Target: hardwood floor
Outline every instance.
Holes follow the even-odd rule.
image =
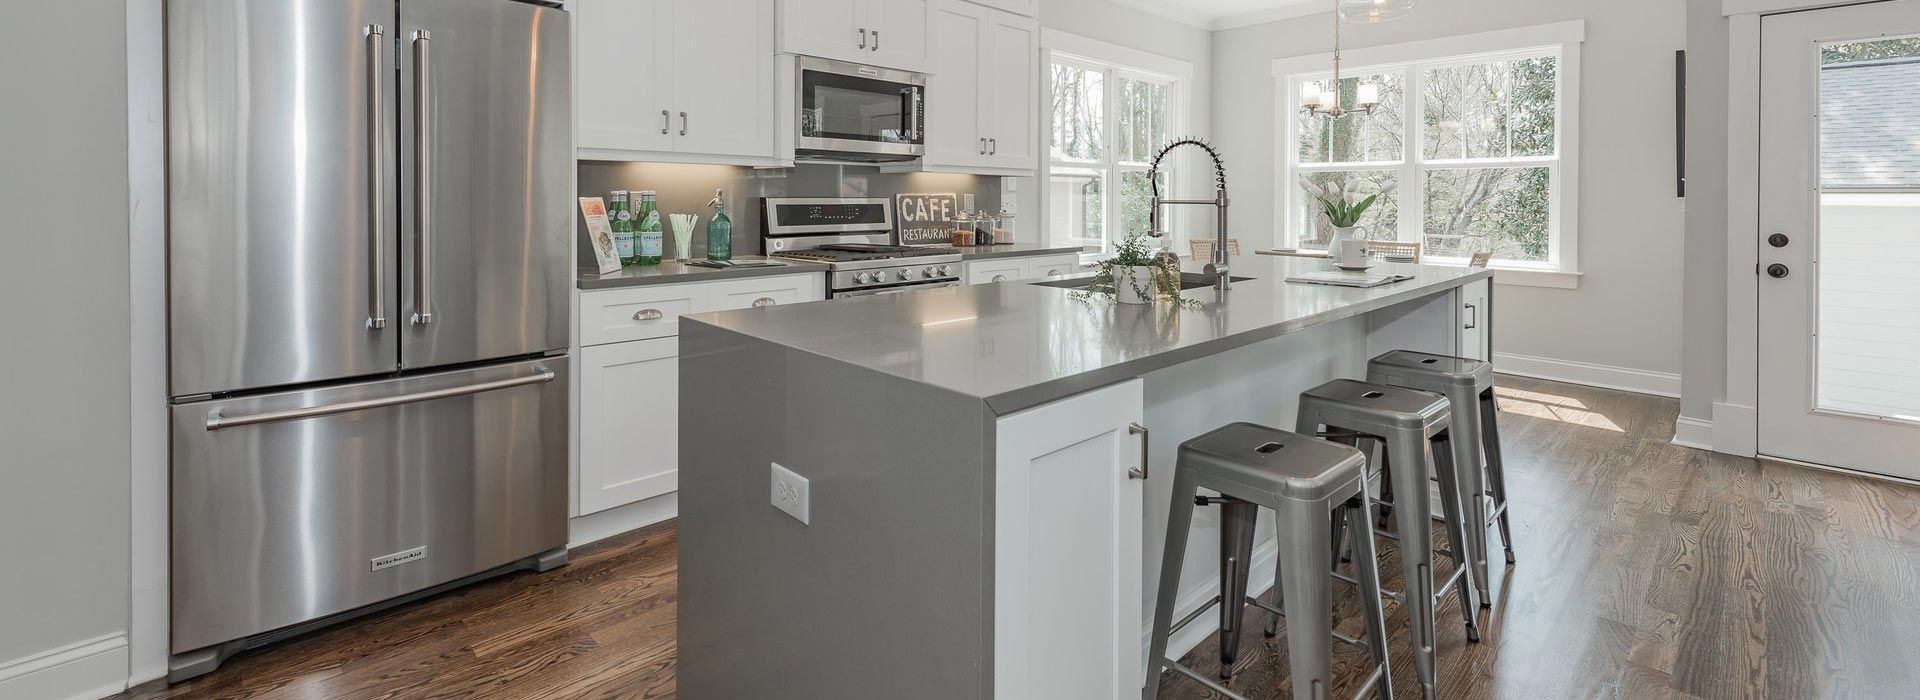
[[[1483,642],[1468,644],[1451,600],[1438,612],[1442,693],[1447,698],[1581,698],[1610,700],[1754,698],[1890,698],[1915,696],[1920,670],[1909,652],[1920,643],[1920,488],[1703,452],[1669,445],[1677,404],[1671,400],[1502,376],[1500,394],[1518,564],[1493,574],[1494,609],[1482,614]],[[171,687],[151,683],[117,697],[135,699],[669,698],[675,696],[676,535],[670,522],[577,551],[570,565],[544,575],[516,574],[238,657],[215,674]],[[1256,700],[1286,696],[1285,653],[1263,638],[1256,622],[1250,628],[1233,686]],[[1417,698],[1402,625],[1394,625],[1395,689]],[[1340,698],[1363,676],[1364,653],[1336,655]],[[1190,679],[1168,677],[1161,698],[1218,697]],[[1342,629],[1357,633],[1356,601],[1342,590]],[[1194,667],[1212,673],[1213,641],[1187,659]]]

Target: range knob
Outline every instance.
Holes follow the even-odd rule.
[[[942,265],[939,269],[939,274],[943,277],[952,276],[952,267],[949,265]]]
[[[932,278],[940,276],[939,268],[930,266],[923,271],[924,278]]]
[[[912,280],[913,272],[911,269],[902,269],[897,272],[897,278],[902,281]]]
[[[858,272],[853,275],[853,281],[857,284],[865,284],[869,282],[871,278],[869,274],[865,272]]]

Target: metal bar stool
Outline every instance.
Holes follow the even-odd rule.
[[[1252,604],[1272,614],[1289,618],[1287,641],[1294,698],[1326,699],[1330,691],[1331,639],[1367,649],[1375,666],[1354,697],[1374,692],[1380,700],[1392,700],[1391,673],[1387,659],[1385,617],[1371,536],[1355,538],[1356,576],[1345,579],[1360,586],[1366,629],[1364,641],[1335,632],[1332,625],[1332,554],[1326,546],[1331,534],[1330,513],[1345,512],[1354,531],[1371,535],[1364,456],[1354,448],[1254,424],[1234,423],[1183,443],[1179,452],[1151,641],[1150,664],[1142,699],[1156,700],[1163,671],[1176,670],[1226,697],[1245,700],[1243,696],[1166,656],[1169,637],[1217,603],[1221,605],[1222,649],[1236,644],[1244,605]],[[1223,593],[1175,623],[1173,618],[1194,508],[1215,503],[1228,507],[1236,525],[1222,525],[1224,553],[1232,556],[1223,563]],[[1280,546],[1278,587],[1288,593],[1278,608],[1245,595],[1255,516],[1261,507],[1276,511]],[[1201,487],[1221,494],[1217,497],[1200,496]],[[1230,675],[1230,663],[1222,665],[1222,679]]]
[[[1437,602],[1453,588],[1457,591],[1469,641],[1479,641],[1476,619],[1478,588],[1467,561],[1467,531],[1461,516],[1463,487],[1456,479],[1451,457],[1450,408],[1446,399],[1436,394],[1339,378],[1301,394],[1297,430],[1312,435],[1326,428],[1325,435],[1346,440],[1370,439],[1382,443],[1382,471],[1394,489],[1407,496],[1404,503],[1394,508],[1398,532],[1380,535],[1398,540],[1406,593],[1387,593],[1407,608],[1416,671],[1425,699],[1436,697],[1435,614]],[[1431,509],[1427,497],[1427,485],[1433,475],[1438,477],[1451,549],[1440,553],[1455,560],[1455,571],[1436,588],[1432,574]],[[1367,537],[1353,537],[1356,566],[1367,563],[1358,543]],[[1339,550],[1341,529],[1336,526],[1332,534],[1333,550]]]
[[[1448,398],[1460,439],[1453,442],[1455,464],[1486,466],[1484,475],[1479,468],[1469,468],[1464,475],[1475,482],[1466,492],[1480,495],[1466,503],[1476,580],[1484,586],[1490,581],[1485,533],[1493,521],[1497,522],[1507,564],[1515,563],[1507,511],[1507,498],[1496,417],[1497,409],[1491,363],[1471,359],[1409,351],[1390,351],[1369,361],[1368,382],[1440,393]],[[1483,606],[1491,606],[1490,595],[1481,601]]]

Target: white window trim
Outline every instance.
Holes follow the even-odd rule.
[[[1544,265],[1495,261],[1498,283],[1576,289],[1580,277],[1578,223],[1580,180],[1580,61],[1585,32],[1584,20],[1564,22],[1343,51],[1343,72],[1355,76],[1374,71],[1403,70],[1410,64],[1467,63],[1491,60],[1518,53],[1554,50],[1558,57],[1557,165],[1552,180],[1555,205],[1550,223],[1556,239],[1555,258]],[[1445,161],[1418,162],[1409,153],[1402,161],[1297,167],[1298,137],[1293,119],[1298,111],[1300,82],[1330,73],[1333,53],[1274,59],[1271,70],[1276,82],[1276,113],[1284,122],[1284,129],[1277,125],[1275,160],[1280,172],[1275,184],[1274,240],[1282,244],[1293,239],[1289,221],[1297,190],[1297,173],[1315,170],[1394,170],[1445,165]],[[1418,120],[1417,77],[1408,72],[1407,87],[1408,114],[1403,117],[1411,130]],[[1471,161],[1474,166],[1486,166],[1508,161],[1521,165],[1527,158]]]
[[[1053,129],[1051,67],[1056,61],[1085,67],[1112,71],[1116,76],[1160,80],[1170,83],[1171,120],[1168,126],[1168,136],[1176,138],[1186,134],[1184,130],[1192,121],[1192,101],[1190,93],[1194,70],[1189,62],[1044,27],[1041,32],[1040,93],[1038,104],[1042,105],[1041,156],[1036,188],[1039,213],[1037,228],[1042,243],[1052,241],[1050,183],[1055,162],[1050,151]],[[1109,222],[1117,221],[1121,205],[1119,181],[1122,173],[1148,169],[1114,157],[1103,201]],[[1105,114],[1111,118],[1119,91],[1109,84],[1105,90],[1107,100]],[[1181,155],[1172,166],[1177,174],[1192,172],[1189,156]],[[1105,141],[1111,148],[1116,120],[1109,118],[1103,122]],[[1109,168],[1108,161],[1091,161],[1084,164],[1087,169],[1104,170]],[[1105,253],[1082,253],[1082,260],[1089,262],[1105,257]],[[1181,183],[1169,177],[1169,194],[1182,188]],[[1108,230],[1109,245],[1121,233],[1117,230]],[[1066,168],[1070,161],[1062,161],[1061,165]]]

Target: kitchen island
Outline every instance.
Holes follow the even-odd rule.
[[[1337,377],[1364,377],[1367,359],[1393,348],[1485,356],[1491,272],[1483,269],[1404,265],[1379,267],[1414,279],[1368,290],[1285,283],[1287,275],[1325,268],[1325,262],[1285,258],[1240,258],[1232,290],[1189,289],[1195,307],[1124,306],[1057,287],[1014,282],[682,317],[678,692],[691,700],[764,697],[815,700],[866,698],[979,699],[1121,698],[1139,691],[1177,445],[1222,424],[1243,420],[1291,428],[1298,392]],[[1177,615],[1206,604],[1217,586],[1217,522],[1204,510],[1196,518]],[[1271,519],[1263,515],[1253,568],[1255,591],[1272,583]],[[1204,622],[1170,645],[1176,655],[1209,634]]]

